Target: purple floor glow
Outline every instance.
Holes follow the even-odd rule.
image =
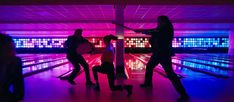
[[[100,78],[100,85],[101,91],[99,92],[94,91],[93,89],[85,86],[85,74],[82,72],[75,80],[78,85],[72,86],[67,82],[60,80],[56,77],[72,69],[71,63],[66,63],[49,70],[45,71],[26,77],[25,78],[25,98],[24,102],[121,102],[126,102],[124,101],[133,102],[176,102],[176,100],[179,96],[167,78],[164,72],[160,66],[156,67],[153,78],[153,90],[139,88],[139,84],[143,82],[145,67],[146,62],[149,60],[150,54],[125,54],[125,62],[126,72],[129,78],[126,83],[134,85],[133,91],[133,95],[130,97],[126,97],[126,92],[111,92],[108,86],[107,77],[103,74],[99,74]],[[234,58],[224,54],[178,54],[173,57],[173,67],[175,71],[178,75],[182,77],[182,81],[187,91],[191,98],[190,102],[232,102],[234,99],[234,93],[231,91],[234,90],[233,84],[234,86],[233,74]],[[25,68],[31,69],[24,72],[27,73],[49,67],[60,63],[54,63],[57,61],[54,59],[64,60],[62,61],[67,62],[65,55],[61,54],[46,54],[42,55],[38,54],[22,54],[20,55],[26,64],[28,60],[35,61],[26,65],[33,65]],[[91,68],[92,66],[100,64],[100,54],[96,54],[92,55],[84,55]],[[52,56],[57,57],[53,59],[54,61],[46,63],[46,61],[51,61]],[[91,77],[94,82],[92,73]],[[41,62],[45,61],[45,63]]]

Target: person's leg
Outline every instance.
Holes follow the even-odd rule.
[[[152,82],[153,70],[155,66],[159,63],[159,61],[156,55],[157,54],[153,54],[148,62],[146,66],[145,79],[144,84],[139,85],[142,87],[152,87]]]
[[[164,69],[169,79],[175,88],[177,92],[181,95],[182,98],[188,98],[188,96],[183,85],[182,84],[179,77],[177,76],[172,67],[171,57],[169,56],[167,57],[161,57],[160,59],[160,63]]]
[[[100,91],[100,88],[98,80],[98,72],[101,71],[101,66],[94,66],[92,69],[94,78],[96,82],[96,84],[94,88],[95,90]]]
[[[115,85],[114,72],[113,74],[114,70],[113,69],[113,73],[112,70],[109,70],[109,72],[107,74],[109,86],[112,91],[114,91],[121,90],[119,91],[123,90],[122,86],[120,85]]]
[[[94,66],[92,69],[94,78],[97,83],[98,81],[98,72],[100,71],[101,67],[102,66]]]
[[[89,67],[88,63],[87,63],[83,57],[83,56],[80,55],[79,58],[79,62],[82,66],[84,69],[86,77],[86,85],[93,85],[93,84],[90,78]]]
[[[99,71],[100,73],[107,74],[107,75],[109,86],[112,92],[113,91],[123,91],[121,90],[126,89],[127,93],[128,93],[127,96],[130,96],[132,93],[132,85],[123,85],[125,86],[121,85],[115,85],[115,77],[114,79],[115,75],[114,70],[114,65],[110,63],[103,63],[101,66],[100,70]]]
[[[122,90],[122,87],[120,86],[115,86],[115,77],[114,79],[115,75],[114,70],[114,65],[110,63],[106,63],[102,64],[103,71],[101,72],[107,74],[108,81],[110,89],[113,91],[118,90]]]
[[[113,91],[122,91],[124,88],[127,92],[127,96],[130,96],[132,93],[132,87],[133,89],[132,85],[115,85],[115,80],[114,76],[115,76],[114,70],[114,66],[112,65],[107,66],[110,67],[108,69],[110,70],[107,70],[103,73],[107,73],[108,80],[109,86],[112,92]]]
[[[108,82],[109,86],[112,91],[118,90],[122,90],[122,87],[120,86],[115,86],[115,77],[114,79],[115,75],[114,70],[114,65],[111,63],[103,62],[105,63],[102,63],[99,71],[100,73],[107,74]]]
[[[74,58],[68,58],[68,59],[72,64],[74,68],[72,72],[68,78],[68,82],[73,85],[77,84],[75,83],[74,80],[77,75],[77,74],[80,70],[80,68],[79,61]]]
[[[94,78],[96,81],[96,86],[94,88],[95,90],[100,91],[100,88],[98,80],[98,72],[102,73],[103,74],[107,74],[108,80],[109,85],[111,90],[114,89],[115,89],[114,82],[114,68],[113,64],[106,63],[102,63],[101,66],[94,66],[92,69],[94,77]]]

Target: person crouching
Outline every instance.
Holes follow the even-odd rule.
[[[98,80],[98,72],[105,74],[107,74],[107,75],[109,86],[112,92],[113,91],[121,91],[125,89],[127,92],[127,96],[130,96],[132,93],[132,86],[130,85],[115,85],[115,79],[114,64],[113,64],[115,56],[114,49],[113,44],[112,46],[111,40],[117,40],[117,37],[113,35],[108,35],[104,37],[105,49],[102,54],[101,59],[101,65],[97,66],[94,66],[92,69],[95,81],[96,81],[96,84],[94,88],[95,90],[100,91],[100,88]]]

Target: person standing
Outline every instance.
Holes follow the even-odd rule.
[[[150,87],[152,87],[152,81],[153,69],[160,63],[164,69],[169,79],[175,88],[176,90],[181,96],[178,100],[186,100],[189,98],[181,82],[179,77],[177,76],[172,67],[171,56],[175,55],[174,54],[172,46],[172,42],[174,35],[174,30],[173,26],[171,22],[167,16],[159,16],[157,20],[158,21],[157,24],[158,24],[157,28],[145,30],[133,30],[137,33],[141,33],[149,35],[151,35],[149,42],[151,44],[152,54],[146,66],[145,78],[144,83],[139,86],[143,88]]]
[[[3,34],[0,34],[0,102],[19,102],[23,101],[24,95],[24,80],[22,72],[22,60],[18,57],[16,57],[16,55],[14,43],[11,37],[7,35]],[[12,85],[12,90],[11,88]]]
[[[71,74],[67,79],[70,84],[75,85],[76,85],[75,81],[74,80],[79,72],[80,72],[80,64],[84,69],[86,77],[86,84],[87,86],[94,85],[94,82],[93,84],[90,78],[89,66],[87,62],[85,60],[83,56],[76,51],[78,46],[81,44],[86,43],[90,43],[88,44],[92,45],[92,50],[93,52],[94,48],[92,44],[86,39],[82,36],[82,31],[84,30],[80,29],[79,29],[75,30],[75,31],[74,35],[68,37],[67,40],[64,45],[67,50],[66,52],[67,58],[72,64],[74,67],[74,68]]]

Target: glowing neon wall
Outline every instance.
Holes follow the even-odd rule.
[[[174,38],[173,43],[173,47],[176,48],[228,48],[229,39],[227,38]],[[16,48],[37,48],[41,49],[50,48],[64,48],[64,46],[63,45],[66,40],[66,38],[14,38],[14,41],[16,45]],[[144,38],[136,38],[130,37],[132,38],[125,38],[125,48],[150,48],[149,40],[150,39],[146,37]],[[96,48],[102,48],[105,46],[102,38],[87,38],[90,42],[94,44]]]

